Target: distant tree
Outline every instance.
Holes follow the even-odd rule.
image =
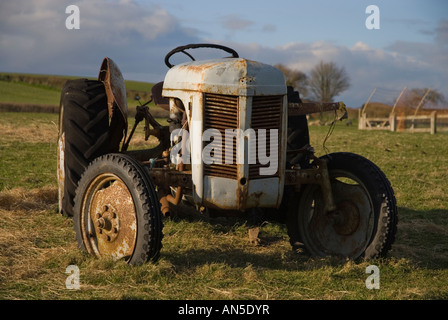
[[[410,107],[417,107],[421,101],[424,96],[425,98],[422,103],[421,108],[422,108],[426,105],[436,106],[439,105],[443,105],[448,104],[443,94],[438,91],[439,90],[434,89],[430,89],[429,93],[426,95],[428,88],[415,88],[406,92],[404,99],[404,104]]]
[[[295,70],[288,67],[282,64],[277,64],[273,66],[275,67],[282,71],[285,77],[287,86],[291,86],[296,90],[298,90],[302,98],[303,97],[307,96],[307,81],[308,79],[306,74],[298,70]]]
[[[333,102],[333,98],[349,88],[349,78],[343,67],[339,68],[336,64],[332,62],[326,63],[322,61],[311,70],[308,82],[308,89],[311,95],[316,101],[325,103],[326,102]]]

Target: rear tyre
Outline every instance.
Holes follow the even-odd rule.
[[[84,79],[68,80],[61,93],[58,145],[58,181],[59,209],[61,213],[67,216],[73,216],[73,211],[75,191],[80,178],[82,174],[90,162],[97,157],[109,152],[109,123],[107,103],[107,99],[103,82]]]
[[[116,260],[123,259],[131,265],[140,265],[148,261],[155,261],[159,258],[163,237],[162,230],[163,226],[160,205],[155,189],[149,176],[141,165],[131,157],[123,154],[108,154],[95,159],[89,166],[83,174],[76,192],[75,205],[74,226],[79,247],[94,256],[110,257]]]
[[[324,203],[320,186],[314,185],[306,185],[301,193],[297,208],[288,219],[288,231],[293,248],[299,242],[303,243],[305,250],[313,256],[335,256],[347,258],[354,260],[361,259],[373,259],[385,256],[391,248],[397,229],[398,216],[394,192],[388,180],[384,174],[377,166],[367,159],[353,153],[334,153],[326,156],[334,200],[337,208],[336,212],[328,213],[324,212]]]

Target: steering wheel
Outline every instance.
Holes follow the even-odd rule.
[[[179,52],[181,52],[188,56],[192,61],[195,61],[194,57],[185,51],[186,50],[190,49],[205,48],[213,48],[222,50],[232,54],[232,58],[237,58],[239,57],[238,53],[234,50],[228,47],[220,45],[214,44],[188,44],[190,45],[180,46],[174,49],[167,54],[165,58],[165,64],[171,69],[174,65],[169,62],[169,59],[175,54]]]

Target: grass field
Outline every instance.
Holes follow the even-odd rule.
[[[25,110],[31,106],[40,105],[53,106],[56,114],[57,112],[60,100],[60,93],[66,81],[77,78],[72,76],[54,76],[34,74],[0,73],[0,104],[8,105],[8,103],[19,107]],[[135,107],[139,104],[135,99],[136,94],[140,95],[142,103],[150,100],[151,91],[153,84],[139,81],[125,80],[125,84],[127,93],[127,104],[130,110],[134,111]],[[38,108],[33,108],[36,113]],[[155,105],[151,103],[150,106],[154,107]]]
[[[395,191],[399,208],[399,221],[396,241],[386,259],[354,263],[330,258],[318,259],[291,250],[284,225],[268,221],[263,225],[260,236],[263,242],[258,246],[249,244],[247,234],[248,227],[243,220],[218,218],[207,221],[195,215],[181,215],[175,219],[165,219],[163,246],[160,261],[132,268],[122,262],[93,258],[80,251],[76,245],[72,220],[57,214],[56,162],[57,114],[0,113],[0,299],[250,299],[298,300],[305,299],[385,299],[389,300],[428,299],[448,299],[448,135],[440,134],[358,131],[356,127],[339,123],[325,145],[329,152],[345,151],[357,153],[370,159],[383,169],[390,180]],[[310,127],[311,140],[319,156],[325,154],[323,143],[329,127]],[[77,265],[80,271],[80,290],[66,289],[66,268],[70,265]],[[366,266],[377,265],[380,271],[380,290],[366,288]]]

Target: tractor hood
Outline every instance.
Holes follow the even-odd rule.
[[[281,71],[269,65],[253,61],[240,58],[225,58],[221,59],[199,61],[195,61],[174,66],[167,73],[164,81],[163,92],[163,96],[173,96],[174,91],[180,90],[185,91],[194,91],[211,93],[229,95],[246,96],[263,95],[282,95],[286,94],[286,88],[284,75]]]

